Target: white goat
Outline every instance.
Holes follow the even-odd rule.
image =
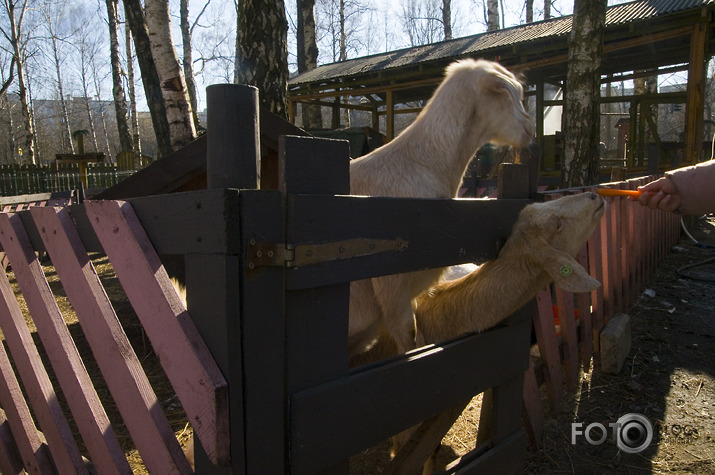
[[[416,318],[418,331],[427,343],[436,343],[469,332],[479,332],[492,327],[517,310],[553,281],[558,287],[570,292],[588,292],[601,285],[573,258],[584,245],[603,215],[605,203],[600,196],[590,192],[566,197],[547,202],[531,204],[523,209],[513,227],[512,233],[496,259],[485,263],[469,274],[452,281],[442,281],[417,298]]]
[[[564,197],[556,200],[528,205],[521,211],[509,237],[495,260],[487,261],[464,276],[465,266],[454,266],[444,273],[442,280],[416,298],[416,327],[420,337],[426,344],[437,343],[470,332],[479,332],[494,326],[517,310],[553,281],[558,287],[571,292],[588,292],[601,285],[573,258],[590,236],[603,215],[605,203],[600,196],[590,192]],[[352,367],[399,354],[396,344],[385,331],[372,350],[351,359]]]
[[[479,148],[488,142],[521,147],[527,145],[533,134],[533,125],[522,104],[523,90],[518,80],[508,71],[497,63],[481,60],[464,60],[451,64],[446,71],[446,77],[416,120],[391,142],[365,156],[353,161],[350,167],[351,193],[357,195],[436,198],[452,198],[456,196],[467,166]],[[415,347],[415,327],[412,300],[439,280],[442,269],[393,275],[353,282],[351,288],[349,327],[349,351],[353,356],[369,349],[382,332],[386,331],[395,341],[400,352],[404,352]]]

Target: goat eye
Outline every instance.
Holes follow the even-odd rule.
[[[563,226],[563,222],[560,218],[556,220],[556,230],[559,231],[561,230]]]

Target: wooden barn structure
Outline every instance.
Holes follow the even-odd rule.
[[[563,97],[549,97],[548,88],[563,89],[566,82],[569,35],[573,17],[565,16],[496,31],[324,65],[289,80],[289,98],[293,120],[300,104],[319,104],[333,109],[333,128],[339,127],[340,111],[346,109],[372,112],[372,129],[383,131],[389,141],[395,134],[395,114],[416,111],[414,103],[428,99],[443,77],[444,68],[453,61],[469,57],[496,60],[512,70],[523,74],[535,99],[537,139],[545,154],[545,165],[558,153],[555,136],[544,133],[544,117],[549,108],[563,105]],[[674,147],[679,150],[678,158],[662,165],[698,163],[703,156],[706,63],[711,58],[715,37],[713,33],[715,0],[637,0],[608,8],[604,44],[603,83],[615,83],[632,79],[687,71],[687,91],[656,94],[602,97],[602,102],[625,102],[629,104],[628,125],[628,148],[623,157],[630,167],[643,163],[643,158],[649,154],[647,141],[652,142],[650,154],[658,153],[664,158]],[[659,139],[649,105],[672,104],[685,109],[684,134],[678,144],[669,144]],[[657,161],[651,161],[649,172],[656,172]],[[381,128],[381,116],[386,126]]]

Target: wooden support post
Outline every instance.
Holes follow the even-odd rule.
[[[388,142],[394,139],[394,93],[391,89],[386,92],[386,137]]]
[[[688,74],[686,111],[685,142],[684,163],[689,164],[694,164],[700,161],[702,157],[703,127],[705,71],[705,54],[707,26],[704,22],[695,24],[691,35],[690,60]]]
[[[348,334],[349,282],[299,290],[286,289],[285,312],[286,336],[286,371],[288,400],[298,391],[345,376],[348,372],[347,338]],[[323,194],[349,194],[349,145],[348,141],[288,136],[283,136],[279,148],[280,188],[290,208],[291,196],[298,193]],[[294,220],[288,214],[286,226],[286,238],[288,242],[309,242],[317,238],[313,234],[313,225],[300,220]],[[321,466],[321,462],[314,458],[306,459],[303,451],[291,442],[290,469],[298,473],[313,471],[312,467]],[[329,468],[329,473],[349,473],[348,463],[343,462]],[[292,441],[300,428],[293,425],[287,428]],[[334,336],[343,335],[343,339]],[[325,462],[329,467],[332,462]]]
[[[544,140],[544,116],[545,112],[544,99],[544,82],[543,78],[539,78],[536,83],[536,94],[535,115],[536,119],[535,122],[536,142],[543,151],[545,147]]]
[[[208,189],[231,188],[255,189],[260,186],[260,149],[258,89],[252,86],[228,84],[219,84],[207,86],[207,185]]]
[[[259,431],[262,424],[273,424],[275,420],[247,420],[247,412],[260,404],[261,395],[245,390],[244,369],[250,377],[259,372],[256,352],[243,347],[244,333],[252,334],[254,327],[244,322],[243,313],[256,310],[240,308],[240,294],[252,291],[246,285],[237,249],[222,254],[186,254],[186,282],[188,310],[220,369],[228,383],[230,398],[231,467],[219,468],[210,462],[198,440],[194,442],[196,473],[246,473],[256,458],[267,455],[246,442],[252,434]],[[209,189],[233,188],[256,189],[260,184],[260,154],[258,90],[250,86],[223,84],[208,86],[207,91],[207,184]],[[278,213],[277,232],[282,230],[280,197],[278,193],[269,193],[275,200],[263,204],[269,211],[251,209],[256,213],[264,213],[268,222],[271,210]],[[282,441],[267,459],[272,460],[281,458]],[[276,299],[267,299],[264,311],[269,313]],[[248,198],[240,202],[250,207],[252,201]],[[281,235],[267,237],[281,240]],[[256,383],[256,390],[261,391],[260,383]],[[282,465],[278,465],[278,473],[282,472]],[[231,226],[231,222],[217,224]],[[266,377],[273,374],[265,370]],[[276,415],[281,424],[282,416]]]
[[[530,177],[529,167],[525,164],[501,163],[498,169],[497,197],[501,199],[521,199],[529,197]]]

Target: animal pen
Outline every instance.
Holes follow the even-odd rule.
[[[490,330],[419,349],[384,362],[349,369],[347,348],[349,285],[352,280],[494,258],[522,207],[530,202],[526,174],[517,165],[508,170],[523,179],[502,181],[502,195],[512,199],[411,199],[350,196],[348,142],[283,135],[278,148],[278,189],[262,189],[257,91],[246,86],[218,85],[208,88],[207,189],[131,199],[13,208],[0,214],[0,240],[6,272],[0,280],[0,324],[6,345],[0,345],[0,470],[4,473],[87,473],[86,456],[100,473],[128,473],[131,469],[91,379],[67,329],[41,267],[40,256],[48,253],[130,436],[147,469],[154,473],[189,473],[190,466],[91,263],[90,255],[106,254],[196,434],[196,473],[281,473],[348,472],[350,456],[422,421],[427,421],[388,468],[393,473],[412,472],[426,460],[470,399],[485,390],[478,442],[473,451],[452,463],[449,472],[521,472],[528,438],[537,447],[544,418],[538,385],[545,383],[551,412],[558,408],[563,380],[573,389],[581,367],[589,371],[592,354],[598,351],[598,333],[612,314],[626,309],[678,235],[678,219],[616,198],[578,259],[603,286],[589,295],[546,290],[504,323]],[[160,260],[173,257],[183,261],[188,312],[173,287]],[[7,275],[16,279],[42,343],[36,347]],[[537,361],[529,357],[532,326],[542,355]],[[555,332],[552,302],[560,309],[560,336]],[[632,189],[646,178],[611,185]]]

